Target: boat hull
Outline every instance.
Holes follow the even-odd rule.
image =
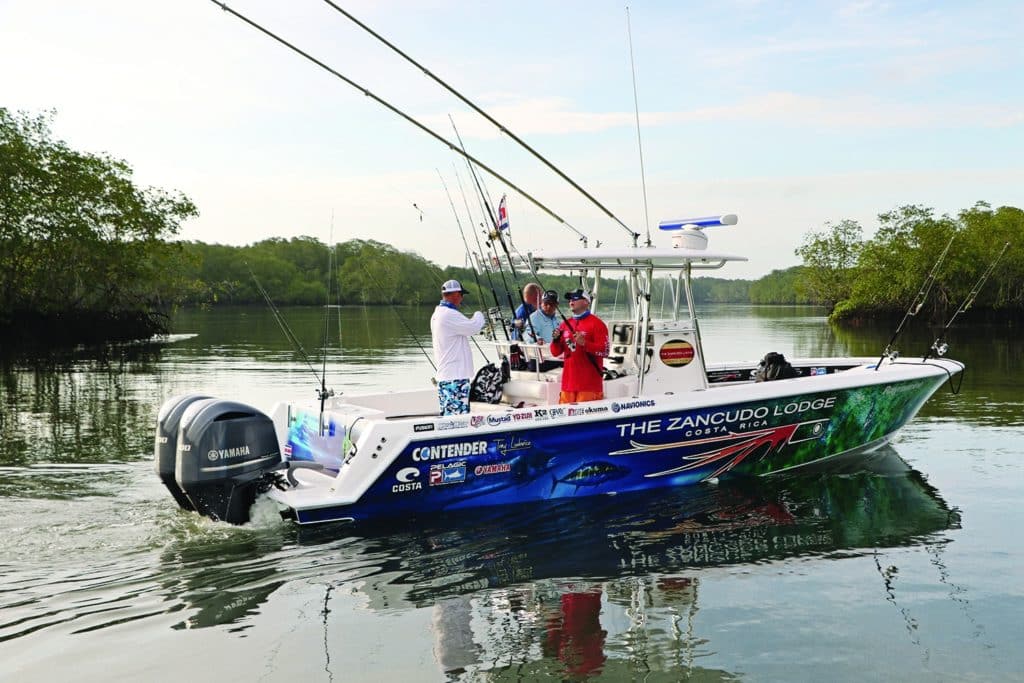
[[[906,424],[949,375],[944,371],[877,381],[868,374],[860,385],[799,380],[787,386],[788,395],[768,395],[761,384],[702,392],[704,405],[693,405],[692,397],[644,397],[559,406],[542,406],[437,419],[429,431],[417,433],[396,451],[370,484],[357,491],[351,488],[361,475],[342,466],[333,484],[334,497],[293,496],[289,491],[271,493],[301,524],[394,516],[405,517],[477,507],[596,495],[610,495],[665,487],[693,485],[730,477],[771,475],[797,468],[823,465],[842,456],[874,450]]]

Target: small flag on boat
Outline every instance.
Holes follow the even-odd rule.
[[[509,223],[506,202],[506,197],[504,194],[500,201],[498,209],[498,230],[509,230]]]

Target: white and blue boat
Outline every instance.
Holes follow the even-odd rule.
[[[963,364],[946,358],[904,359],[896,356],[788,359],[791,371],[772,381],[759,381],[757,360],[706,364],[691,288],[692,273],[721,267],[746,258],[707,249],[706,226],[735,224],[732,215],[666,222],[661,227],[674,231],[671,246],[533,251],[517,258],[532,272],[575,272],[593,293],[593,308],[608,324],[612,352],[606,362],[603,401],[559,405],[560,370],[513,371],[502,377],[500,401],[472,403],[469,415],[440,417],[435,388],[279,402],[268,415],[242,403],[194,394],[168,399],[157,417],[156,470],[181,507],[220,520],[244,524],[258,495],[271,499],[284,516],[302,524],[412,516],[484,506],[524,504],[563,498],[625,494],[663,487],[706,485],[733,477],[763,477],[865,457],[891,440],[937,389],[963,370]],[[623,276],[628,284],[629,310],[623,315],[602,315],[601,277]],[[660,291],[666,275],[672,277],[671,309],[657,318],[649,296],[656,281]],[[547,360],[547,347],[517,343],[528,359]],[[512,342],[490,340],[500,355],[508,356]]]

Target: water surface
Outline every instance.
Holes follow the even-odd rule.
[[[269,505],[260,505],[255,523],[237,529],[179,512],[151,470],[153,419],[162,400],[177,393],[200,390],[269,408],[280,396],[313,395],[322,367],[323,311],[310,308],[284,311],[311,362],[292,350],[270,314],[256,308],[182,313],[175,322],[175,335],[158,342],[71,353],[44,362],[5,364],[0,374],[0,678],[14,680],[532,680],[537,678],[627,680],[1004,680],[1020,678],[1024,663],[1017,641],[1024,607],[1024,557],[1016,529],[1024,523],[1024,393],[1019,388],[1024,359],[1012,329],[953,329],[950,355],[969,364],[959,394],[943,387],[894,443],[863,466],[844,472],[513,509],[476,510],[382,527],[298,527],[278,521]],[[337,392],[427,386],[432,368],[416,344],[429,345],[428,309],[346,309],[331,327],[326,376]],[[829,329],[817,308],[722,306],[701,311],[708,361],[756,359],[771,351],[797,355],[874,355],[888,342],[891,329]],[[928,348],[932,332],[911,327],[898,344],[909,356]]]

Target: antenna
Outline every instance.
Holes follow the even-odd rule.
[[[635,116],[642,185],[644,209],[644,222],[646,234],[646,246],[651,247],[650,223],[648,212],[648,203],[640,128],[635,66],[631,33],[631,28],[629,11],[629,7],[626,5],[627,31],[631,69],[634,100]]]

